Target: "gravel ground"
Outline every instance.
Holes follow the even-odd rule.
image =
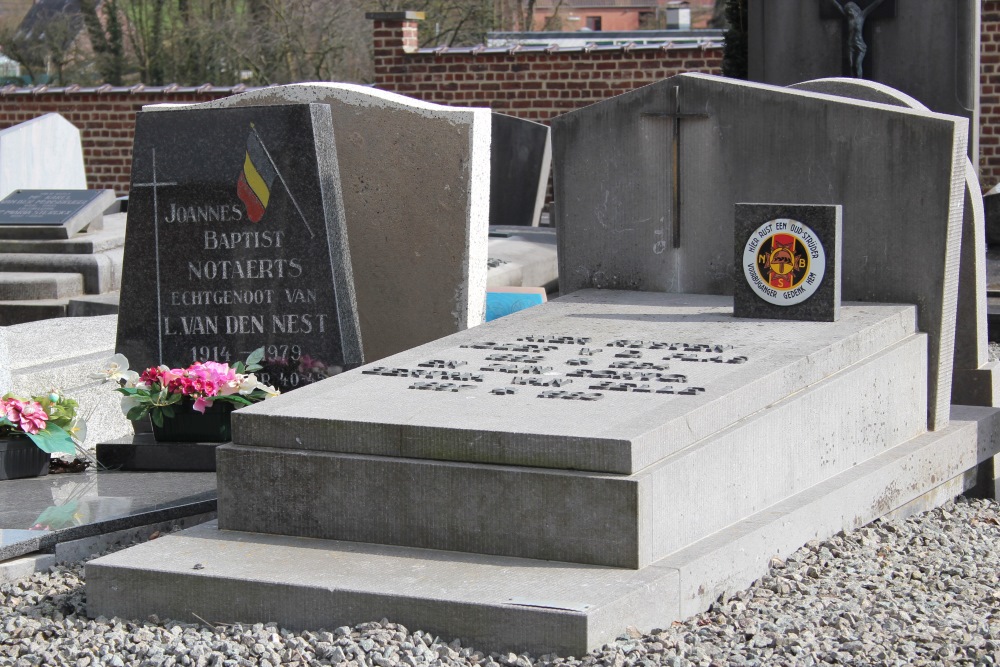
[[[559,665],[750,667],[792,665],[1000,665],[1000,506],[994,501],[959,498],[953,503],[903,521],[878,521],[857,531],[808,544],[784,561],[773,559],[769,573],[746,590],[724,595],[706,612],[643,635],[632,627],[615,641],[585,656],[490,654],[384,620],[355,626],[293,634],[274,625],[220,625],[161,622],[154,617],[142,622],[86,618],[83,563],[57,567],[11,584],[0,584],[0,667],[44,665],[169,667],[315,665],[344,665],[348,667],[487,666],[523,667]],[[1000,344],[989,342],[989,360],[1000,360]]]
[[[71,665],[77,667],[140,665],[346,665],[360,667],[475,665],[526,667],[533,665],[720,665],[1000,665],[1000,506],[994,501],[960,499],[943,507],[902,521],[879,521],[852,533],[807,545],[784,561],[774,558],[769,573],[747,590],[724,596],[707,612],[644,635],[631,628],[615,642],[582,657],[490,654],[383,621],[322,631],[290,633],[268,624],[255,626],[160,623],[154,618],[141,623],[86,618],[82,563],[0,586],[0,665]]]

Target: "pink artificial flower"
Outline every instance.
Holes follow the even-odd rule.
[[[193,407],[194,410],[204,414],[206,409],[212,406],[213,402],[212,400],[208,400],[203,397],[198,397],[195,401]]]
[[[16,427],[29,434],[36,434],[40,431],[45,429],[48,416],[40,404],[34,401],[21,401],[13,398],[3,402],[4,413],[7,419]]]

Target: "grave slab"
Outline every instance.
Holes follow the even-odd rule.
[[[442,106],[359,85],[332,83],[310,83],[270,87],[184,108],[188,110],[297,103],[322,103],[330,107],[342,182],[348,243],[357,281],[356,290],[365,359],[371,362],[484,322],[489,213],[491,112],[487,109]],[[170,107],[152,106],[149,111]]]
[[[233,442],[243,445],[631,474],[914,334],[914,307],[904,305],[846,304],[837,323],[759,321],[733,318],[731,297],[603,290],[583,290],[302,389],[237,411],[233,416]]]
[[[386,617],[411,629],[421,629],[484,651],[550,653],[578,656],[615,638],[630,624],[645,632],[702,611],[724,591],[734,591],[766,573],[771,556],[789,554],[810,539],[821,539],[862,525],[921,496],[999,451],[997,410],[988,408],[955,408],[949,427],[917,437],[644,569],[631,570],[429,550],[223,531],[206,524],[87,563],[88,615],[140,619],[155,614],[185,622],[197,615],[213,622],[275,622],[291,630],[330,629]]]
[[[42,240],[47,239],[70,239],[82,230],[89,229],[97,231],[103,228],[104,211],[115,202],[114,190],[34,190],[18,189],[0,201],[0,239]]]
[[[50,550],[57,544],[165,521],[212,512],[216,509],[215,474],[137,473],[130,474],[92,471],[6,481],[0,488],[0,561],[42,550]]]
[[[296,105],[142,113],[137,118],[124,270],[130,278],[122,284],[116,350],[126,356],[135,370],[163,364],[178,367],[202,360],[235,363],[262,346],[266,352],[258,378],[284,392],[361,363],[361,347],[330,111],[327,105]]]
[[[954,331],[958,289],[958,256],[962,225],[967,122],[959,117],[697,74],[682,74],[553,119],[553,134],[560,287],[562,294],[586,287],[731,295],[733,287],[733,207],[736,202],[775,201],[843,206],[843,300],[917,303],[920,329],[930,334],[928,424],[932,429],[946,424],[950,402]],[[674,149],[680,172],[672,170]],[[823,118],[823,131],[817,131],[816,118]]]
[[[79,130],[59,114],[49,113],[0,131],[0,199],[18,189],[59,188],[66,189],[86,189],[86,174]]]
[[[112,470],[129,471],[198,472],[216,472],[216,449],[220,443],[207,443],[157,442],[151,433],[137,433],[133,436],[124,437],[111,442],[103,442],[96,445],[96,458],[100,464]]]
[[[221,529],[430,548],[634,568],[644,567],[678,549],[903,442],[925,431],[926,335],[915,335],[733,424],[726,429],[632,475],[620,475],[324,453],[225,444],[218,451],[220,524]],[[724,489],[708,504],[702,502],[706,488]],[[624,413],[634,415],[640,410],[628,405],[617,406]]]

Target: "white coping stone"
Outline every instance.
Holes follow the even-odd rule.
[[[824,539],[840,531],[855,529],[923,495],[1000,452],[998,410],[991,408],[954,408],[950,425],[937,432],[924,434],[640,570],[632,570],[430,550],[224,531],[209,523],[89,562],[86,567],[88,615],[140,619],[153,614],[186,622],[195,614],[212,622],[275,622],[291,630],[331,629],[387,617],[412,629],[421,629],[484,651],[526,651],[578,656],[615,638],[630,625],[647,631],[706,609],[723,592],[740,590],[767,571],[771,556],[790,554],[810,539]]]
[[[490,175],[491,110],[483,108],[463,108],[443,106],[368,87],[338,83],[302,83],[260,89],[197,105],[148,105],[143,111],[197,109],[297,103],[323,103],[331,105],[336,146],[365,357],[370,362],[484,322],[485,308]]]
[[[59,114],[50,113],[0,131],[0,200],[18,189],[87,189],[86,176],[79,130]]]
[[[583,290],[238,411],[233,418],[233,442],[257,446],[627,473],[633,473],[915,333],[915,308],[907,305],[845,304],[839,322],[831,323],[738,319],[732,316],[732,297],[604,290]],[[657,390],[667,387],[703,387],[704,393],[692,396],[591,390],[591,385],[604,380],[573,377],[571,373],[629,362],[669,366],[646,372],[687,375],[688,384],[631,380]],[[618,340],[723,345],[722,352],[693,353],[694,361],[662,361],[666,355],[684,354],[681,350],[634,349],[635,359],[616,357],[630,350],[607,345]],[[378,368],[480,375],[483,380],[371,375]],[[552,368],[538,376],[479,370],[490,365]],[[598,401],[538,397],[547,390],[606,395]],[[420,382],[447,382],[470,386],[457,392],[409,389]],[[517,341],[525,336],[588,338],[590,342],[560,343]],[[462,347],[486,344],[551,347],[533,352]],[[514,378],[572,382],[561,386],[513,385]],[[418,365],[435,361],[467,363],[442,369]],[[507,361],[502,355],[541,356],[539,361]],[[493,389],[516,388],[513,395],[493,395]],[[591,360],[590,366],[566,363],[579,358]],[[581,355],[582,347],[595,351],[594,356]]]
[[[917,303],[920,329],[930,334],[928,414],[929,429],[947,424],[950,403],[968,123],[960,117],[701,74],[682,74],[553,119],[555,182],[561,293],[586,287],[723,294],[731,293],[735,276],[732,248],[734,203],[751,201],[843,205],[843,295],[844,300]],[[679,95],[681,114],[695,114],[680,120],[680,221],[675,220],[671,194],[673,121],[667,114],[675,112]],[[679,223],[680,247],[672,247]]]
[[[54,388],[79,401],[82,414],[88,419],[88,431],[85,446],[91,449],[98,443],[132,434],[131,423],[126,420],[120,408],[120,396],[112,386],[92,377],[114,353],[118,317],[111,315],[96,317],[58,318],[4,327],[0,327],[0,395],[11,392],[21,395],[40,394]]]

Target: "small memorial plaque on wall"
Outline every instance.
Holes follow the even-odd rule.
[[[839,316],[841,296],[841,246],[842,214],[840,205],[735,204],[735,260],[734,317],[835,322]]]

